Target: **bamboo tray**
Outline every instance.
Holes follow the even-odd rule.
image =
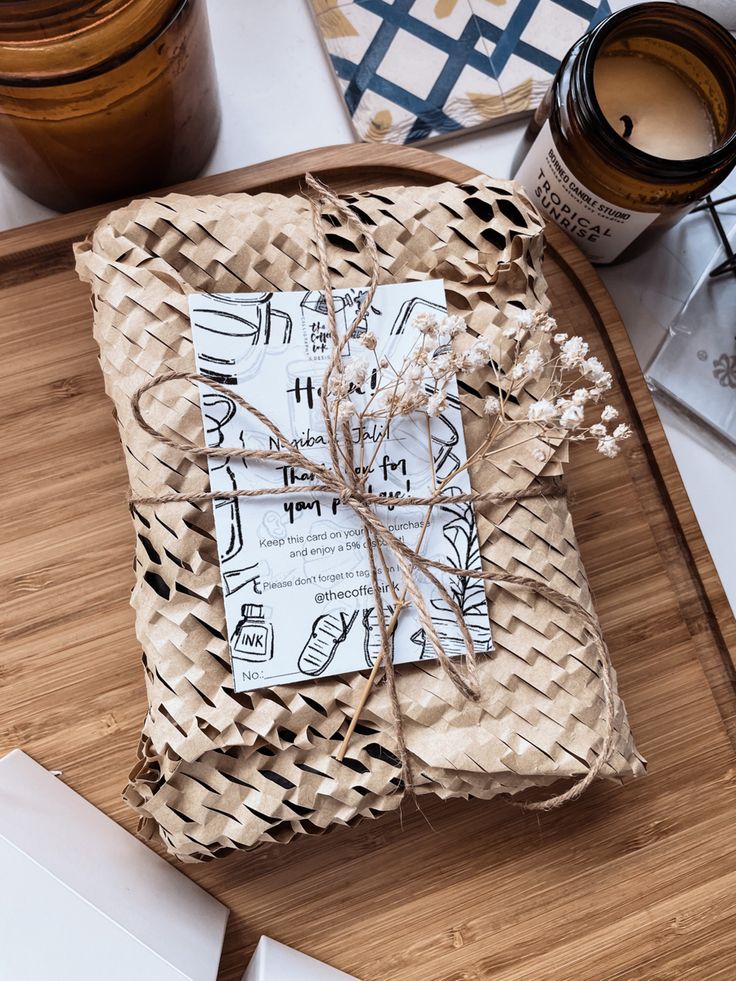
[[[367,981],[466,981],[732,978],[736,956],[736,838],[733,834],[735,694],[729,648],[736,651],[736,629],[625,332],[608,294],[577,248],[552,227],[545,267],[554,311],[562,327],[585,335],[617,376],[621,407],[636,432],[626,456],[610,465],[581,447],[569,468],[573,512],[584,558],[639,747],[651,764],[648,777],[626,785],[598,784],[574,805],[540,818],[497,803],[431,800],[354,828],[185,870],[233,909],[220,978],[238,980],[260,933],[270,934]],[[72,270],[71,243],[87,234],[109,208],[95,208],[0,235],[0,343],[2,347],[2,462],[6,507],[0,574],[2,618],[0,753],[18,745],[131,831],[136,821],[119,796],[133,761],[146,699],[130,607],[132,539],[127,510],[123,458],[95,355],[89,297]],[[338,190],[471,179],[473,170],[441,156],[410,148],[353,146],[317,150],[194,182],[181,189],[199,193],[296,189],[305,169],[313,170]]]

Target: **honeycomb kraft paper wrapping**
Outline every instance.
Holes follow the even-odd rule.
[[[334,757],[365,684],[363,673],[233,695],[212,508],[208,503],[132,508],[136,540],[134,606],[150,701],[135,767],[125,794],[150,835],[156,824],[167,847],[182,859],[202,860],[268,841],[282,842],[395,809],[402,799],[393,718],[385,684],[375,686],[343,763]],[[207,486],[207,464],[152,440],[132,420],[131,398],[140,385],[164,370],[195,370],[186,296],[192,292],[317,290],[321,285],[307,198],[264,194],[191,197],[176,195],[140,201],[111,214],[77,250],[78,273],[92,286],[95,332],[108,393],[114,405],[134,497]],[[398,668],[398,688],[418,794],[488,798],[583,775],[600,748],[606,723],[595,647],[576,618],[531,593],[498,585],[487,589],[496,652],[480,663],[481,702],[465,702],[435,660]],[[499,340],[505,314],[546,304],[541,220],[516,185],[479,176],[472,184],[374,190],[345,196],[376,238],[384,283],[443,278],[450,311],[465,316],[471,328]],[[564,496],[477,507],[477,521],[484,567],[538,577],[591,609],[591,599]],[[474,489],[511,490],[562,472],[561,450],[540,464],[529,443],[510,448],[470,471]],[[195,388],[182,380],[146,396],[146,417],[157,427],[203,443],[202,423]],[[364,286],[369,275],[357,232],[333,215],[327,221],[333,286]],[[478,445],[487,427],[480,408],[490,390],[486,373],[464,376],[463,414],[469,453]],[[616,745],[605,771],[610,777],[642,773],[622,702],[616,698]],[[535,395],[533,381],[518,410]]]

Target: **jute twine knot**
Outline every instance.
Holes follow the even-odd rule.
[[[405,792],[414,793],[413,757],[407,745],[390,640],[402,607],[411,605],[442,668],[463,698],[478,702],[482,697],[473,642],[461,610],[436,573],[441,573],[527,590],[575,617],[597,647],[605,710],[605,730],[598,753],[586,774],[563,793],[545,800],[518,805],[531,810],[550,810],[581,795],[603,769],[611,756],[615,739],[615,706],[610,659],[596,616],[574,600],[540,580],[506,573],[459,568],[418,554],[391,531],[374,507],[431,507],[464,503],[501,504],[563,492],[538,480],[522,491],[445,493],[441,489],[424,496],[387,497],[365,492],[358,483],[354,463],[354,442],[347,421],[339,429],[330,410],[329,396],[332,374],[342,372],[342,352],[369,310],[378,284],[380,268],[376,244],[370,232],[344,202],[310,174],[306,175],[320,273],[333,349],[323,376],[320,398],[330,462],[329,467],[311,459],[280,431],[269,417],[234,390],[200,373],[167,371],[145,383],[132,395],[132,413],[140,428],[157,441],[186,454],[203,458],[255,460],[286,464],[310,474],[313,482],[296,485],[233,490],[181,492],[131,498],[132,504],[156,506],[176,502],[210,502],[215,500],[298,494],[331,494],[355,513],[363,530],[381,646],[371,679],[382,664],[394,719],[397,749]],[[180,379],[204,385],[232,400],[272,434],[278,448],[265,450],[236,447],[213,447],[165,434],[147,422],[140,405],[144,395],[154,389]],[[349,329],[340,338],[327,258],[327,245],[320,208],[328,205],[356,230],[363,242],[370,266],[370,284]],[[464,659],[449,658],[434,624],[417,578],[423,577],[452,612],[465,647]],[[387,621],[378,575],[377,560],[386,568],[385,554],[392,555],[404,590]],[[344,751],[366,698],[362,700],[344,738]]]

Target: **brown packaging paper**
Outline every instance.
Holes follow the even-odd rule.
[[[136,536],[136,582],[132,598],[145,667],[149,704],[135,769],[125,795],[151,833],[156,824],[167,847],[184,860],[203,860],[268,841],[287,842],[298,833],[315,833],[398,808],[402,796],[391,708],[384,684],[373,691],[343,763],[334,758],[366,680],[357,674],[233,695],[211,504],[170,504],[132,509]],[[131,416],[131,397],[145,381],[165,370],[195,370],[187,303],[190,292],[262,292],[318,289],[321,284],[307,199],[265,194],[191,197],[176,194],[139,202],[111,214],[77,250],[77,270],[93,291],[95,332],[108,394],[114,403],[134,498],[207,486],[207,464],[158,443],[139,429]],[[584,775],[600,748],[605,727],[602,688],[595,646],[577,619],[544,599],[509,587],[488,586],[488,600],[496,652],[478,666],[483,693],[480,703],[465,702],[434,660],[399,667],[397,683],[418,794],[489,798]],[[541,220],[516,185],[479,176],[471,185],[381,189],[346,196],[377,241],[384,283],[443,278],[449,309],[497,341],[508,313],[546,305]],[[541,497],[476,509],[484,568],[538,577],[591,610],[592,604],[565,497]],[[509,448],[470,470],[474,489],[516,490],[561,472],[563,450],[539,463],[529,443]],[[149,395],[145,415],[158,428],[200,443],[204,440],[195,388],[179,381]],[[355,232],[334,215],[328,233],[334,287],[365,285],[368,271]],[[469,454],[487,431],[481,404],[491,390],[482,372],[464,378],[463,413]],[[621,702],[616,695],[616,744],[604,772],[609,776],[637,775],[643,771]],[[532,382],[518,409],[534,398]]]

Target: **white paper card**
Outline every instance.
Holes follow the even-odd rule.
[[[371,668],[381,647],[362,524],[349,506],[329,494],[308,494],[215,501],[215,514],[228,635],[237,692]],[[331,346],[323,295],[317,291],[288,293],[191,295],[190,312],[198,370],[231,387],[264,413],[314,462],[330,463],[318,393]],[[373,493],[389,496],[427,495],[467,458],[456,383],[448,387],[449,405],[437,419],[418,413],[392,421],[389,436],[380,439],[385,420],[366,420],[363,455],[356,448],[356,467]],[[359,332],[369,329],[378,336],[377,359],[386,357],[397,367],[413,349],[418,336],[411,322],[420,311],[443,315],[446,308],[442,281],[380,286]],[[420,552],[456,567],[481,568],[473,505],[434,506]],[[277,441],[256,419],[222,394],[203,386],[202,407],[206,439],[210,446],[278,449]],[[242,461],[232,457],[208,461],[212,490],[282,486],[313,480],[312,474],[271,461]],[[461,609],[479,654],[493,649],[483,583],[466,577],[439,576]],[[403,609],[392,639],[396,664],[436,656],[411,606]],[[454,615],[429,583],[416,576],[448,655],[464,654],[464,645]],[[379,505],[377,510],[392,532],[416,549],[427,508]],[[346,332],[365,293],[358,289],[335,290],[339,332]],[[379,565],[382,598],[388,618],[395,607],[395,596]],[[464,493],[471,490],[466,470],[454,477],[444,493]],[[403,588],[395,558],[388,552],[386,560],[396,596]],[[352,338],[343,357],[368,353]],[[374,374],[353,399],[369,398]]]

